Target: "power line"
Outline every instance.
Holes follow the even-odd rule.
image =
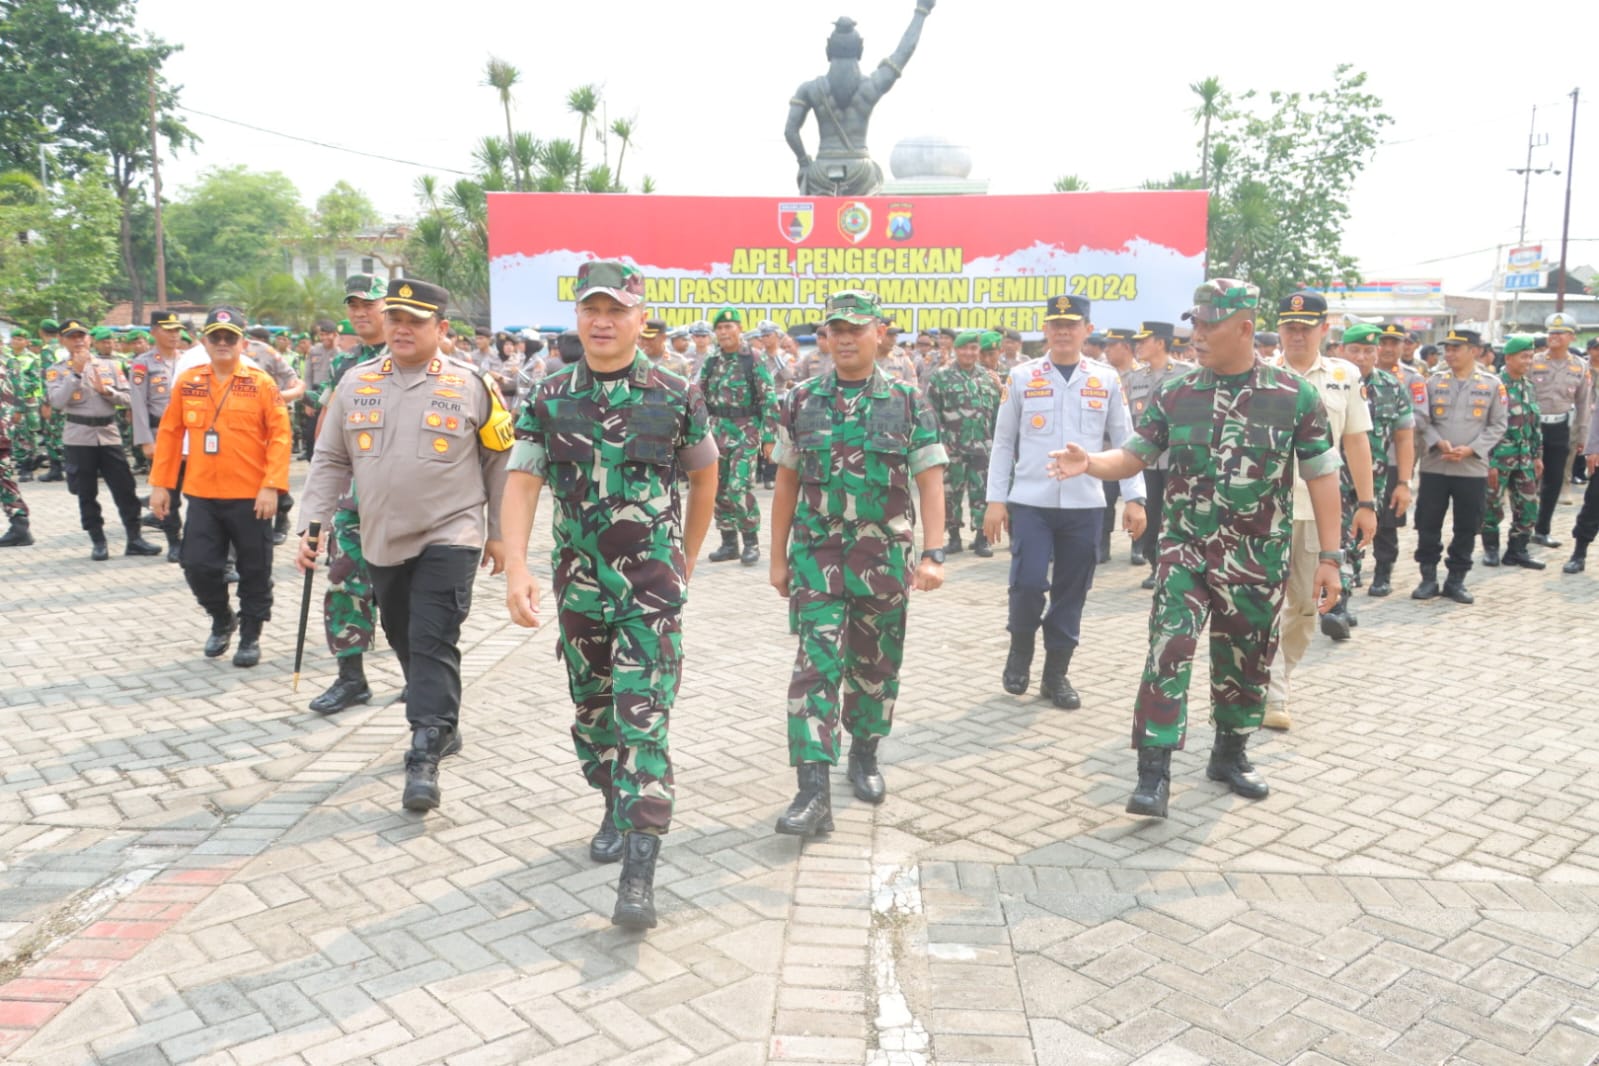
[[[349,154],[413,167],[425,170],[435,170],[467,177],[473,176],[470,172],[372,153],[259,126],[192,108],[185,105],[178,105],[178,109],[189,113],[261,133]]]

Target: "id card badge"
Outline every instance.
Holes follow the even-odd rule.
[[[203,446],[204,454],[209,455],[217,455],[220,451],[220,438],[218,433],[213,429],[205,432],[203,440]]]

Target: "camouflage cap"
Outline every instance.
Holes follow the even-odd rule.
[[[645,278],[637,268],[619,261],[593,260],[579,266],[574,293],[574,302],[579,303],[591,296],[602,293],[610,296],[626,307],[636,307],[644,302],[645,288]]]
[[[384,280],[375,275],[362,273],[348,275],[345,282],[345,302],[354,299],[373,301],[385,298],[388,286]]]
[[[848,290],[835,293],[827,301],[824,313],[824,322],[843,321],[858,325],[872,325],[882,320],[877,294],[862,290]]]
[[[955,339],[955,347],[959,348],[971,344],[980,344],[982,336],[981,332],[976,330],[968,330],[958,334]]]
[[[1506,338],[1503,349],[1503,353],[1506,357],[1531,350],[1535,347],[1535,338],[1529,334],[1513,334]]]
[[[1374,324],[1366,323],[1356,323],[1343,330],[1340,343],[1345,344],[1375,345],[1383,333],[1382,328]]]
[[[1209,324],[1219,323],[1243,311],[1252,312],[1259,308],[1260,296],[1258,287],[1236,279],[1218,278],[1206,282],[1196,288],[1194,295],[1194,307],[1183,313],[1182,319]]]

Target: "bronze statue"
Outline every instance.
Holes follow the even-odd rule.
[[[870,115],[881,97],[894,85],[917,46],[925,19],[934,6],[936,0],[918,0],[915,14],[897,50],[869,77],[863,77],[859,62],[865,46],[851,18],[839,18],[827,42],[828,73],[801,86],[792,101],[784,135],[799,164],[798,187],[802,195],[835,196],[871,195],[880,191],[883,179],[881,168],[869,157],[866,141]],[[809,157],[800,134],[807,115],[815,111],[820,136],[816,158]]]

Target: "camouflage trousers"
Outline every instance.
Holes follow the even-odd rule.
[[[1486,543],[1490,538],[1497,545],[1507,497],[1509,506],[1509,538],[1528,537],[1533,533],[1538,513],[1540,484],[1531,461],[1513,464],[1494,464],[1493,468],[1498,474],[1497,485],[1489,484],[1482,533]]]
[[[641,831],[664,835],[669,830],[674,805],[674,780],[669,751],[669,719],[681,679],[681,615],[678,606],[647,614],[637,604],[616,602],[591,585],[557,581],[558,655],[564,662],[576,715],[570,732],[585,780],[614,801],[613,823],[620,832]]]
[[[328,587],[324,596],[324,627],[329,650],[337,659],[370,652],[374,642],[376,623],[376,609],[371,575],[363,554],[360,538],[360,516],[351,497],[342,499],[331,520],[328,538]]]
[[[29,510],[18,486],[14,465],[9,452],[0,452],[0,508],[7,519],[24,518],[29,517]]]
[[[9,429],[12,445],[14,463],[19,467],[32,467],[38,454],[39,418],[38,413],[29,411],[25,413],[21,421]]]
[[[898,692],[907,616],[907,594],[878,597],[838,597],[806,589],[794,589],[790,599],[790,626],[800,641],[788,693],[788,745],[791,765],[839,762],[840,709],[843,729],[855,738],[888,736]]]
[[[43,428],[40,440],[40,451],[48,461],[59,465],[64,462],[64,453],[62,441],[65,423],[64,413],[53,410],[51,415],[43,421]]]
[[[946,514],[946,528],[957,532],[967,526],[963,518],[963,503],[969,512],[970,529],[981,531],[986,504],[988,457],[987,453],[949,451],[950,462],[944,467],[944,487]]]
[[[753,491],[756,463],[759,456],[759,447],[737,446],[721,452],[718,459],[718,484],[715,498],[714,517],[716,529],[726,532],[756,533],[760,527],[760,509]]]
[[[1341,504],[1341,547],[1345,555],[1346,565],[1340,568],[1341,590],[1346,595],[1351,592],[1353,579],[1363,573],[1365,549],[1358,545],[1352,523],[1358,497],[1345,465],[1340,472]],[[1372,468],[1374,489],[1378,508],[1379,522],[1391,496],[1390,467],[1385,456],[1376,454],[1374,449]]]
[[[1244,733],[1258,728],[1263,717],[1271,664],[1278,647],[1278,615],[1282,604],[1288,539],[1247,538],[1225,545],[1216,536],[1204,543],[1162,543],[1150,624],[1150,646],[1135,704],[1131,746],[1184,747],[1191,665],[1200,632],[1210,624],[1211,719],[1219,732]]]

